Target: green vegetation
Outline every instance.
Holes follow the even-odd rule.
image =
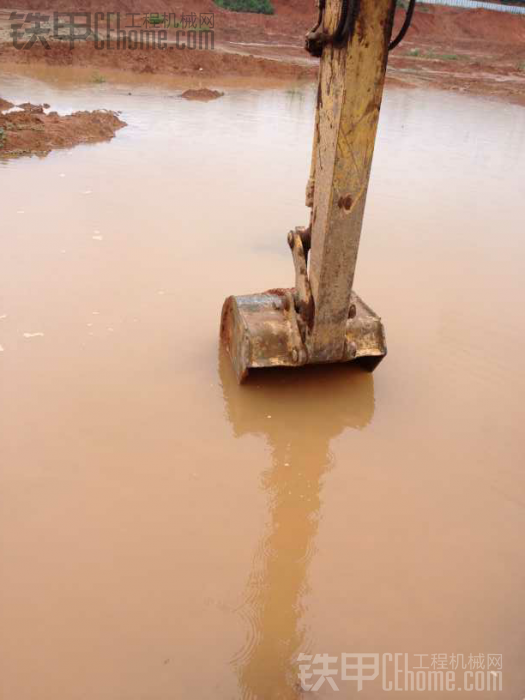
[[[274,9],[271,0],[214,0],[216,5],[225,9],[237,12],[257,13],[270,15],[274,14]]]
[[[454,61],[459,60],[459,56],[456,54],[433,54],[431,57],[429,54],[429,57],[436,58],[440,60],[447,60]]]
[[[413,57],[418,57],[426,59],[442,60],[453,61],[459,60],[460,56],[456,54],[439,54],[432,51],[429,51],[425,53],[421,53],[421,50],[417,48],[414,48],[409,51],[407,55]]]
[[[525,61],[524,61],[519,64],[518,63],[517,69],[522,72],[525,72]]]
[[[94,72],[92,76],[92,82],[99,84],[101,84],[107,82],[107,78],[97,72]]]
[[[165,22],[165,16],[157,13],[151,13],[147,16],[147,20],[148,24],[155,25],[164,24]]]
[[[6,136],[5,131],[4,129],[0,127],[0,149],[3,149],[5,144]]]

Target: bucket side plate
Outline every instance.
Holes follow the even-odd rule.
[[[358,361],[359,365],[368,371],[373,371],[387,354],[387,348],[384,327],[380,317],[356,294],[352,291],[350,310],[355,309],[355,315],[347,320],[346,332],[345,355],[341,361]]]
[[[222,311],[221,324],[221,340],[225,345],[231,358],[238,379],[241,383],[247,375],[249,368],[264,368],[282,366],[296,366],[307,361],[298,327],[293,303],[292,290],[280,290],[244,296],[231,296],[225,300]]]
[[[226,347],[239,382],[245,379],[250,368],[295,367],[308,364],[308,352],[301,336],[293,299],[295,290],[280,289],[258,294],[228,297],[224,302],[221,319],[221,341]],[[385,334],[381,320],[354,292],[351,299],[351,317],[347,321],[344,353],[339,362],[357,361],[368,371],[372,371],[386,354]]]

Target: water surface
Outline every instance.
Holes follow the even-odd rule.
[[[60,112],[101,107],[120,110],[128,125],[110,142],[0,164],[1,227],[0,292],[0,571],[0,691],[5,700],[167,700],[172,698],[281,700],[297,697],[296,654],[359,652],[424,654],[504,654],[503,692],[478,697],[522,698],[525,686],[523,614],[525,501],[523,411],[525,372],[519,359],[525,349],[523,203],[524,199],[525,113],[520,107],[438,92],[391,90],[384,101],[357,274],[357,290],[385,321],[390,354],[373,376],[346,366],[264,374],[240,389],[218,347],[219,314],[224,296],[291,285],[294,271],[286,242],[287,230],[308,220],[303,196],[310,161],[314,90],[230,90],[224,98],[208,104],[186,102],[164,87],[53,84],[2,74],[0,94],[11,101],[47,102]],[[365,683],[362,698],[381,696],[380,681]],[[356,697],[355,682],[341,683],[340,697]],[[316,697],[333,696],[325,684]]]

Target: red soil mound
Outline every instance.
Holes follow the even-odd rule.
[[[225,93],[214,90],[211,90],[207,88],[202,88],[198,89],[189,89],[182,93],[181,97],[188,100],[197,101],[201,101],[205,102],[217,99],[223,96]]]
[[[106,0],[24,0],[21,6],[28,10],[39,10],[43,12],[60,11],[83,11],[120,12],[123,16],[127,13],[149,13],[153,11],[174,14],[180,18],[181,14],[213,12],[215,16],[215,30],[227,32],[245,29],[250,35],[254,29],[263,30],[269,36],[286,33],[301,41],[305,31],[315,20],[317,12],[314,0],[273,0],[275,14],[271,16],[248,13],[229,12],[219,7],[211,0],[155,0],[154,9],[150,0],[112,0],[109,8]],[[486,40],[493,42],[518,43],[525,41],[525,17],[502,12],[481,9],[475,10],[427,5],[416,9],[408,39],[425,41]],[[400,26],[404,18],[404,10],[398,9],[396,15],[396,29]],[[0,8],[12,8],[12,0],[0,0]]]
[[[0,45],[0,61],[4,62],[30,64],[37,63],[66,66],[71,65],[118,69],[143,73],[158,73],[181,76],[194,75],[205,78],[230,75],[284,79],[306,80],[316,75],[317,68],[237,54],[205,50],[179,50],[171,51],[155,49],[133,50],[129,49],[113,50],[96,50],[93,42],[80,42],[71,49],[67,43],[51,42],[48,49],[36,44],[29,50],[18,50],[10,45]]]
[[[484,9],[466,10],[459,8],[432,6],[426,5],[424,12],[421,8],[415,11],[410,31],[406,38],[412,41],[422,40],[426,42],[435,40],[450,42],[457,40],[487,40],[491,42],[518,43],[525,41],[525,16],[516,15]],[[396,19],[396,29],[400,26],[404,18],[404,12],[398,12]]]
[[[30,51],[17,51],[6,37],[0,47],[0,62],[19,63],[42,63],[50,65],[72,65],[199,78],[195,87],[202,87],[204,79],[210,86],[219,79],[235,77],[269,80],[301,80],[316,79],[317,63],[308,59],[303,49],[305,32],[314,24],[317,14],[314,0],[273,0],[276,11],[274,16],[229,12],[217,7],[212,0],[180,0],[158,0],[154,11],[169,14],[180,20],[182,13],[214,12],[215,51],[199,50],[188,51],[136,50],[95,50],[92,42],[76,42],[74,49],[61,42],[52,42],[48,51],[37,42]],[[404,44],[390,55],[389,72],[401,81],[493,95],[521,103],[525,103],[525,17],[483,9],[475,10],[425,5],[417,8]],[[107,11],[105,0],[27,0],[28,6],[48,13],[50,5],[61,11],[71,10],[72,3],[87,10]],[[112,10],[121,13],[121,28],[129,28],[131,19],[127,13],[151,13],[151,0],[112,0]],[[394,33],[398,32],[406,13],[399,8],[396,13]],[[169,30],[169,41],[175,40],[174,30]],[[12,0],[0,0],[0,6]]]
[[[37,154],[41,156],[46,155],[55,148],[71,147],[80,143],[96,142],[111,139],[117,130],[127,125],[112,111],[76,112],[67,116],[60,116],[55,112],[44,114],[44,105],[33,105],[25,103],[24,110],[7,113],[0,112],[0,158]],[[0,99],[0,104],[7,102]]]

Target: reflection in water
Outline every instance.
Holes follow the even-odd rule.
[[[242,388],[237,385],[229,359],[221,348],[219,355],[219,369],[228,416],[236,438],[250,433],[265,435],[271,449],[272,465],[262,476],[262,485],[268,495],[270,506],[269,528],[258,549],[249,578],[244,602],[239,611],[249,626],[246,641],[234,659],[243,699],[278,700],[297,697],[298,687],[295,660],[298,653],[308,651],[306,632],[300,625],[307,585],[307,569],[313,553],[313,542],[319,522],[321,481],[333,462],[329,449],[331,440],[347,428],[362,428],[370,422],[374,409],[373,376],[350,366],[311,367],[298,370],[273,370],[254,373]]]

